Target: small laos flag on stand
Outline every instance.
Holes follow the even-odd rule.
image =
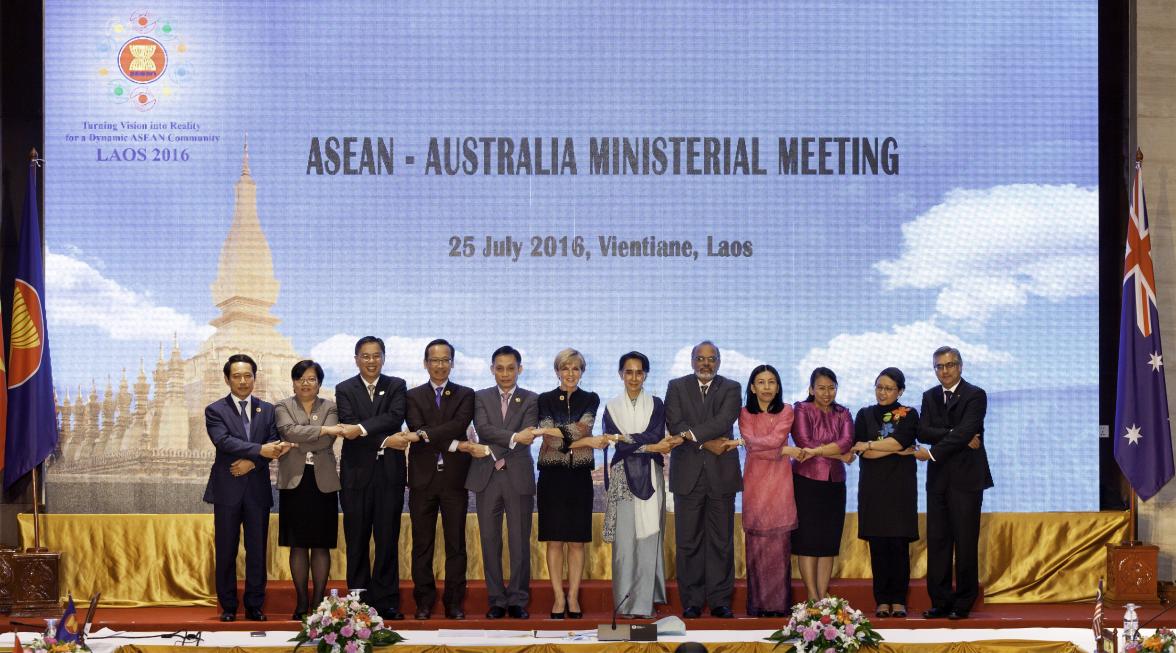
[[[1127,229],[1122,297],[1115,422],[1113,436],[1114,455],[1127,480],[1140,498],[1145,500],[1155,495],[1174,475],[1173,456],[1157,306],[1155,277],[1151,253],[1150,232],[1141,172],[1141,163],[1137,162],[1132,189],[1130,212]]]

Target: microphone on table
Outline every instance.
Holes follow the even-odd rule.
[[[616,622],[620,607],[632,596],[630,591],[620,601],[615,604],[610,625],[598,625],[597,641],[657,641],[657,624],[623,624],[618,626]]]

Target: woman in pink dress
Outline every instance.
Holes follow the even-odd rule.
[[[783,617],[791,610],[791,542],[789,534],[797,525],[796,509],[793,498],[793,479],[790,458],[800,454],[800,449],[787,444],[793,420],[793,409],[782,401],[780,377],[776,369],[769,365],[760,365],[752,371],[748,381],[746,403],[739,416],[739,429],[746,451],[743,498],[743,526],[745,533],[748,591],[747,612],[750,616],[769,617]]]
[[[844,523],[846,496],[846,476],[845,463],[853,460],[854,425],[849,410],[836,402],[837,378],[833,371],[819,366],[811,373],[808,398],[794,405],[793,441],[802,450],[794,466],[794,495],[797,508],[797,528],[792,534],[792,550],[797,556],[808,598],[819,599],[827,595],[834,559],[838,555]]]

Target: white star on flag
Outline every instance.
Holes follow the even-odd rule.
[[[1136,445],[1141,438],[1142,440],[1141,428],[1134,424],[1132,426],[1127,428],[1124,436],[1132,445]]]
[[[1160,367],[1163,365],[1162,359],[1162,355],[1158,354],[1158,352],[1154,352],[1150,355],[1150,359],[1148,363],[1152,368],[1154,372],[1158,372]]]

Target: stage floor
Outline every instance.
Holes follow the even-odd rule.
[[[1089,603],[1071,604],[986,604],[973,611],[968,620],[924,619],[915,611],[906,619],[887,618],[870,620],[879,628],[907,630],[940,629],[1073,628],[1089,628],[1094,606]],[[188,630],[254,631],[275,629],[295,630],[295,622],[289,620],[290,614],[268,611],[269,621],[263,623],[243,620],[227,623],[220,622],[216,608],[200,607],[98,608],[93,629],[106,628],[116,631],[166,632]],[[611,614],[606,611],[587,612],[581,620],[550,620],[539,606],[533,606],[531,619],[519,620],[509,618],[490,620],[484,618],[484,607],[477,610],[467,601],[467,619],[459,621],[446,619],[436,614],[428,621],[417,621],[410,614],[404,621],[394,622],[391,626],[398,631],[451,629],[500,630],[544,630],[557,629],[584,630],[609,621]],[[738,613],[735,619],[704,618],[687,620],[686,625],[689,630],[774,630],[782,625],[782,619],[749,618]],[[0,630],[9,631],[15,625],[31,631],[44,622],[34,618],[0,618]],[[1109,628],[1121,626],[1122,608],[1108,605],[1104,609],[1104,625]],[[1164,614],[1148,627],[1176,627],[1176,610]],[[1164,608],[1158,605],[1139,609],[1140,621],[1143,625]],[[679,613],[662,608],[658,617]]]

